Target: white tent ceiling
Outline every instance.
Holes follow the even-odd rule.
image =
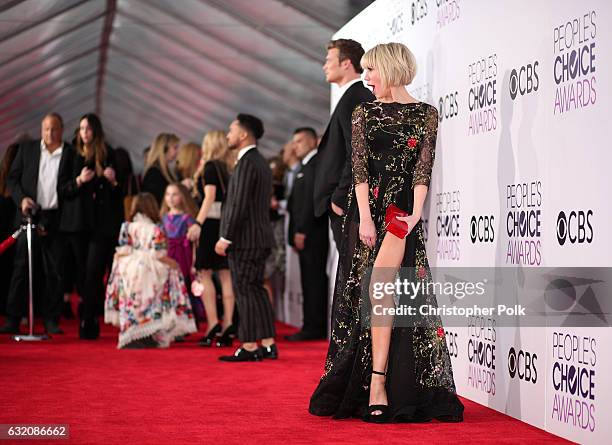
[[[134,163],[140,166],[142,151],[158,132],[175,132],[185,141],[200,142],[204,133],[212,129],[225,129],[237,112],[249,112],[262,118],[267,129],[261,145],[267,154],[275,153],[290,136],[294,127],[308,125],[322,131],[328,116],[330,94],[321,69],[327,42],[335,31],[373,0],[0,0],[0,151],[22,132],[39,138],[41,117],[48,111],[58,111],[65,119],[65,139],[69,140],[80,116],[92,110],[100,115],[110,144],[130,149]]]

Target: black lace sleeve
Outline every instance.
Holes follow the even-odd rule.
[[[421,185],[429,186],[434,161],[438,122],[438,113],[435,107],[429,107],[424,122],[424,135],[420,145],[419,157],[415,166],[412,186]]]
[[[367,146],[365,134],[366,133],[365,124],[365,112],[363,104],[359,104],[354,110],[352,114],[352,153],[351,157],[352,162],[353,180],[355,184],[367,182],[368,178],[367,159]]]

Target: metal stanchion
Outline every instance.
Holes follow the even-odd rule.
[[[18,342],[23,341],[37,341],[46,340],[50,338],[47,334],[34,334],[34,314],[33,291],[33,278],[32,255],[32,231],[33,227],[32,218],[29,214],[26,218],[26,226],[25,224],[27,240],[28,260],[28,267],[29,275],[28,273],[29,297],[29,331],[28,335],[19,335],[13,336],[13,339]]]

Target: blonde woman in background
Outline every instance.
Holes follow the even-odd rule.
[[[221,131],[211,131],[205,135],[202,145],[202,158],[201,165],[195,175],[195,187],[203,200],[194,225],[189,229],[188,236],[191,240],[199,240],[196,251],[196,258],[195,267],[197,271],[197,280],[203,285],[203,293],[202,298],[206,312],[207,322],[206,334],[200,341],[201,346],[231,346],[236,334],[236,330],[232,323],[235,301],[227,258],[216,253],[214,247],[219,237],[221,208],[221,204],[225,198],[233,157],[229,150],[225,133]],[[212,277],[213,272],[216,272],[221,284],[223,300],[223,324],[219,323],[216,304],[216,292]]]
[[[143,192],[148,192],[154,195],[157,201],[158,205],[161,205],[166,188],[171,183],[176,182],[176,178],[169,166],[169,163],[175,160],[177,156],[180,140],[175,134],[165,133],[157,135],[152,144],[148,153],[145,163],[144,175],[141,188]]]
[[[190,192],[192,196],[196,197],[197,195],[194,189],[195,183],[194,177],[200,166],[201,158],[201,147],[196,143],[190,142],[183,145],[179,148],[176,160],[176,168],[177,180],[181,182]]]

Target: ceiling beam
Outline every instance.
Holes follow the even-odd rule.
[[[296,11],[330,30],[332,34],[339,30],[342,24],[338,24],[331,20],[319,14],[315,13],[303,4],[308,2],[297,0],[280,0],[280,2],[293,9]]]
[[[317,82],[308,82],[308,84],[291,74],[268,63],[263,62],[259,59],[249,54],[242,51],[226,39],[204,30],[200,24],[191,20],[187,17],[180,15],[161,7],[157,4],[152,3],[147,6],[157,10],[163,14],[171,17],[189,26],[196,32],[221,44],[230,50],[240,54],[240,58],[248,59],[249,63],[263,66],[267,69],[284,77],[289,82],[298,84],[323,98],[328,99],[329,95],[329,89],[324,87]]]
[[[317,63],[321,63],[323,57],[323,53],[309,48],[302,45],[293,39],[288,37],[282,33],[270,28],[265,28],[262,24],[239,12],[234,8],[223,0],[201,0],[206,4],[218,10],[249,27],[254,31],[265,36],[290,49],[308,59]]]
[[[56,18],[61,15],[86,3],[89,0],[81,0],[76,3],[52,13],[32,22],[26,22],[29,24],[19,27],[19,29],[0,37],[0,43],[13,38],[23,33],[40,25]]]
[[[0,6],[0,13],[1,13],[19,4],[24,2],[26,0],[13,0],[11,1],[6,1],[1,5]]]
[[[36,106],[38,107],[53,95],[57,95],[58,93],[57,89],[65,90],[90,80],[96,76],[96,72],[92,72],[88,74],[77,78],[71,81],[58,86],[54,89],[47,85],[42,85],[35,89],[29,90],[27,96],[29,100],[33,100],[36,102]],[[0,126],[7,119],[13,119],[28,112],[23,109],[23,103],[16,106],[12,102],[0,109]],[[43,90],[45,94],[36,96],[35,93]],[[23,100],[21,97],[15,98],[19,102]],[[9,111],[12,109],[18,111]]]
[[[74,62],[80,59],[93,53],[98,47],[92,47],[94,48],[89,48],[74,55],[65,60],[63,60],[51,67],[44,70],[35,75],[30,77],[14,86],[10,86],[10,92],[12,94],[30,84],[33,82],[66,65]],[[9,93],[2,93],[2,96],[5,97],[4,95]]]
[[[96,85],[96,93],[95,110],[96,114],[100,115],[101,109],[101,99],[104,82],[110,38],[112,31],[117,8],[117,0],[107,0],[107,3],[104,24],[101,35],[99,50],[99,54],[98,73]]]
[[[289,105],[303,116],[316,122],[320,120],[321,116],[321,109],[316,111],[310,107],[306,107],[304,102],[292,98],[285,93],[270,85],[244,73],[236,71],[234,67],[228,65],[222,58],[217,55],[208,53],[181,39],[179,39],[170,33],[165,33],[158,29],[149,25],[151,24],[132,14],[122,11],[121,15],[128,18],[150,32],[158,35],[163,39],[171,41],[189,51],[198,55],[204,59],[214,61],[218,66],[223,68],[229,73],[241,78],[244,81],[245,85],[252,84],[266,91],[268,96],[274,97],[277,102]]]
[[[29,47],[21,53],[17,54],[3,62],[3,68],[15,61],[26,56],[31,53],[63,37],[65,37],[73,32],[78,30],[96,21],[105,16],[106,12],[101,12],[63,31],[43,41],[36,45]],[[47,54],[44,56],[48,58],[52,56],[51,54]]]

